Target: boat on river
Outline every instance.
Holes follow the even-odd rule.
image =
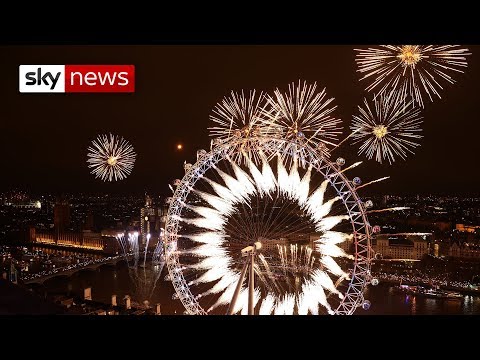
[[[452,300],[459,300],[463,299],[463,295],[457,292],[445,290],[437,288],[426,288],[422,286],[400,285],[394,288],[396,291],[405,293],[409,295],[420,296],[430,298]]]

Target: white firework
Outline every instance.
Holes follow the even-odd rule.
[[[252,135],[258,134],[258,128],[261,110],[265,102],[264,94],[261,91],[258,95],[255,90],[251,90],[246,97],[242,89],[241,93],[231,92],[231,97],[225,97],[221,102],[216,105],[210,118],[216,125],[209,128],[210,132],[210,136],[224,140],[227,140],[233,137],[248,137]]]
[[[188,269],[202,272],[188,282],[188,286],[198,286],[202,284],[210,284],[205,291],[197,295],[197,300],[213,294],[217,294],[216,300],[205,310],[209,312],[230,302],[240,276],[239,271],[235,268],[236,259],[229,251],[232,239],[227,234],[225,227],[235,208],[248,206],[257,195],[265,198],[278,196],[296,202],[321,235],[314,243],[315,249],[303,246],[293,245],[276,247],[279,254],[281,269],[285,272],[302,272],[308,279],[305,286],[309,293],[304,295],[294,290],[284,290],[280,296],[278,284],[267,259],[260,253],[255,272],[269,290],[268,294],[260,303],[259,314],[294,314],[296,304],[302,303],[300,313],[318,313],[318,307],[322,305],[327,313],[334,313],[327,299],[327,294],[334,294],[339,298],[343,298],[343,294],[337,289],[343,279],[348,279],[348,275],[334,259],[342,257],[352,259],[338,245],[353,238],[353,235],[331,230],[342,221],[350,218],[346,215],[329,215],[333,204],[339,197],[328,199],[326,195],[328,180],[311,190],[310,180],[311,166],[301,178],[297,162],[293,161],[291,167],[287,170],[281,156],[277,157],[279,173],[276,177],[269,164],[263,161],[261,170],[248,158],[248,171],[241,168],[232,160],[227,161],[233,175],[228,174],[214,166],[209,177],[203,176],[201,180],[213,190],[213,194],[195,191],[209,206],[184,205],[191,215],[178,218],[179,222],[189,226],[194,225],[198,230],[192,234],[179,234],[180,238],[188,239],[194,245],[175,252],[179,256],[189,257],[188,265],[182,265]],[[250,226],[238,226],[235,231],[239,238],[269,242],[271,238],[264,236],[283,233],[283,227],[277,233],[269,227],[251,223]],[[247,288],[242,288],[234,312],[247,313]],[[259,301],[260,293],[256,288],[255,295],[255,304]],[[222,182],[211,180],[215,174]],[[317,260],[313,255],[313,250],[319,254]],[[316,194],[309,197],[309,193]],[[192,264],[193,259],[198,259]]]
[[[266,98],[263,92],[257,93],[255,89],[250,91],[247,97],[243,90],[239,93],[232,91],[230,97],[225,97],[221,102],[216,105],[209,119],[216,125],[209,128],[210,132],[210,136],[214,138],[215,145],[225,143],[234,138],[241,139],[247,139],[251,137],[258,137],[268,135],[274,136],[274,128],[265,123],[262,119],[261,115],[266,105]],[[249,142],[245,141],[244,143],[239,144],[241,150],[233,155],[239,163],[247,158],[255,158],[259,155],[252,150]]]
[[[337,138],[341,133],[341,120],[334,117],[332,114],[336,108],[332,103],[335,98],[327,98],[325,88],[320,91],[316,91],[317,86],[316,83],[308,84],[299,80],[298,84],[292,83],[288,85],[288,92],[284,93],[277,88],[274,93],[273,97],[267,95],[267,101],[270,107],[263,110],[262,115],[265,123],[269,124],[276,134],[280,134],[284,138],[295,141],[304,142],[328,155],[328,146],[332,147],[336,145]]]
[[[466,55],[470,55],[469,50],[456,45],[381,45],[377,48],[355,49],[358,53],[356,60],[358,67],[358,71],[364,75],[361,80],[368,79],[372,82],[365,88],[369,91],[376,89],[377,93],[395,90],[410,95],[417,104],[424,107],[423,94],[426,94],[432,102],[434,95],[441,99],[440,92],[443,88],[440,82],[445,81],[451,83],[455,82],[451,75],[455,73],[463,73],[463,69],[467,67]]]
[[[399,92],[392,92],[387,94],[382,94],[375,97],[372,105],[364,98],[364,106],[359,106],[359,115],[354,115],[351,127],[352,133],[352,144],[362,143],[357,154],[361,155],[363,152],[369,160],[375,157],[375,160],[381,163],[386,159],[391,164],[395,161],[395,157],[406,158],[408,153],[413,154],[416,147],[420,146],[416,141],[422,138],[420,126],[422,122],[420,114],[421,109],[414,106],[414,100],[406,100],[403,94]]]
[[[88,149],[88,167],[92,169],[91,173],[104,181],[115,181],[125,179],[131,172],[134,166],[136,154],[132,145],[122,137],[110,134],[108,135],[99,135],[96,140],[92,141],[91,145]]]

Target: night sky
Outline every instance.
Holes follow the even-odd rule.
[[[359,82],[360,74],[356,72],[355,53],[353,49],[363,47],[359,45],[265,46],[159,45],[155,46],[22,46],[2,47],[0,60],[2,72],[0,119],[0,145],[2,152],[2,175],[0,179],[0,192],[16,188],[34,192],[140,192],[169,193],[167,183],[183,175],[183,161],[194,162],[197,148],[209,149],[210,139],[208,135],[209,117],[215,104],[231,91],[255,89],[272,92],[275,88],[286,89],[288,84],[299,79],[317,83],[320,89],[326,87],[328,95],[335,98],[336,116],[343,119],[345,134],[358,105],[364,101],[366,82]],[[378,163],[356,155],[357,145],[344,144],[332,157],[344,156],[348,163],[364,160],[362,165],[347,175],[351,177],[357,175],[366,181],[390,175],[391,179],[372,188],[375,193],[445,193],[478,193],[479,175],[478,157],[480,153],[480,120],[478,115],[480,86],[480,46],[468,46],[472,53],[468,58],[469,65],[464,74],[454,74],[457,81],[454,85],[446,83],[440,99],[425,103],[422,146],[405,161],[400,159],[392,166]],[[136,92],[132,94],[19,94],[18,89],[18,68],[19,64],[134,64],[136,68]],[[133,173],[125,180],[114,183],[105,183],[91,175],[86,163],[87,146],[98,134],[109,132],[124,136],[135,148],[137,159]],[[177,142],[184,145],[182,152],[176,149]]]

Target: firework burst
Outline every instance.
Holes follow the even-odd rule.
[[[420,125],[422,122],[420,114],[420,109],[413,106],[414,100],[406,101],[403,94],[399,92],[393,92],[387,95],[381,95],[374,97],[373,106],[364,98],[364,107],[359,106],[360,115],[353,115],[353,120],[351,125],[353,144],[362,143],[359,149],[358,154],[364,153],[369,160],[375,155],[375,160],[381,163],[384,160],[388,160],[391,165],[395,160],[395,156],[405,159],[408,153],[413,153],[413,149],[420,145],[414,141],[423,137],[417,133],[421,131]]]
[[[96,140],[92,141],[91,145],[88,149],[88,167],[92,169],[91,173],[104,181],[113,181],[122,180],[130,174],[133,168],[136,157],[133,147],[124,138],[110,134],[108,135],[99,135]]]
[[[242,93],[231,92],[231,97],[225,97],[221,102],[217,104],[213,110],[213,115],[210,116],[210,120],[214,122],[215,126],[209,128],[210,132],[210,136],[224,140],[228,140],[234,137],[246,137],[259,135],[260,127],[260,116],[261,110],[264,105],[265,97],[261,91],[258,95],[255,90],[251,90],[246,97],[242,89]]]
[[[420,106],[424,106],[422,97],[424,92],[432,102],[434,94],[441,98],[439,91],[443,89],[440,83],[444,80],[450,83],[456,82],[451,76],[452,72],[462,73],[467,66],[466,56],[470,54],[467,49],[462,48],[458,45],[382,45],[378,48],[358,49],[357,57],[358,71],[365,75],[360,79],[373,79],[366,91],[377,89],[378,94],[388,90],[398,90],[411,96]]]
[[[272,135],[273,128],[267,125],[262,121],[261,116],[262,111],[266,104],[264,92],[257,94],[256,90],[251,90],[247,97],[242,90],[241,94],[232,91],[230,97],[226,97],[214,107],[210,120],[215,123],[215,126],[209,128],[210,132],[210,136],[215,138],[214,140],[217,144],[226,142],[234,138],[241,139],[247,139],[250,137],[257,137],[263,135]],[[251,151],[247,144],[240,144],[241,150],[234,159],[240,161],[246,159],[245,155],[256,157],[256,153]]]
[[[341,133],[340,120],[331,115],[336,108],[332,103],[334,98],[326,99],[326,92],[325,87],[321,92],[316,91],[317,84],[309,85],[305,82],[302,84],[299,80],[298,84],[292,83],[288,86],[288,92],[283,93],[278,89],[275,90],[274,97],[267,96],[267,102],[271,106],[263,111],[264,121],[268,124],[285,138],[308,143],[312,146],[317,148],[324,153],[328,153],[328,146],[335,146],[335,142]]]

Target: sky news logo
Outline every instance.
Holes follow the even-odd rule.
[[[133,93],[135,89],[135,65],[19,65],[19,89],[20,93],[95,93],[99,92],[104,93]]]

